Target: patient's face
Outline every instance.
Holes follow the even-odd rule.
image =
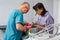
[[[41,14],[43,11],[43,9],[39,9],[37,8],[36,12],[38,15],[42,15]]]

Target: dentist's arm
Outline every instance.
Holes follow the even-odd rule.
[[[26,27],[28,26],[24,25],[24,27],[22,24],[18,23],[16,25],[16,29],[22,31],[26,31]]]

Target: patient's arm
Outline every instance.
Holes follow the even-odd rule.
[[[39,29],[43,29],[45,27],[40,25],[36,24],[38,25],[34,25],[35,27]]]

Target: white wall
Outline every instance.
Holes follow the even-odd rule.
[[[0,25],[6,25],[7,24],[8,16],[12,9],[18,8],[22,2],[26,1],[30,3],[31,7],[31,8],[27,15],[24,15],[24,19],[28,21],[28,22],[32,22],[34,14],[35,14],[34,9],[33,11],[32,6],[36,4],[38,2],[42,2],[46,8],[50,13],[52,16],[53,12],[53,0],[0,0]]]
[[[55,24],[60,23],[60,0],[54,0],[53,7],[53,16],[55,20]]]
[[[54,0],[53,3],[53,15],[55,23],[57,23],[57,19],[58,11],[58,0]]]
[[[57,22],[60,23],[60,0],[58,0],[58,10],[57,19],[58,17]]]

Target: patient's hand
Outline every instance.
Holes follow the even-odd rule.
[[[39,25],[36,23],[32,22],[32,26]]]

